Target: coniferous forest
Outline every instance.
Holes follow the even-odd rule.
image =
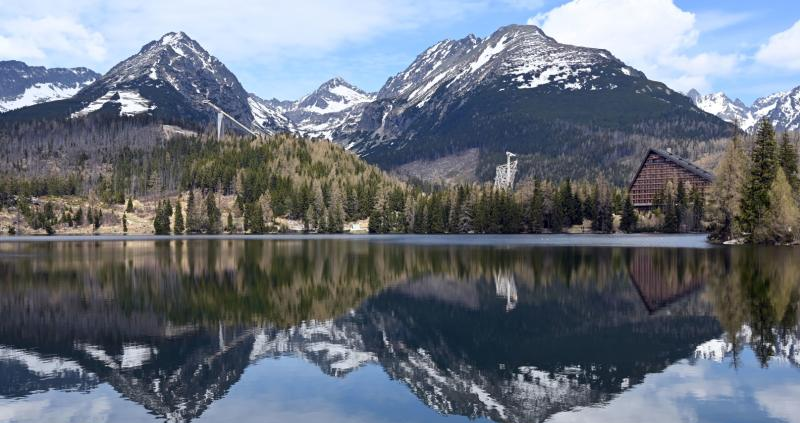
[[[282,232],[338,233],[345,232],[447,234],[459,233],[664,232],[709,232],[714,241],[769,242],[787,243],[796,241],[792,227],[798,226],[798,165],[796,143],[789,134],[776,135],[768,122],[762,122],[754,137],[735,134],[718,166],[716,182],[707,194],[682,183],[668,182],[656,197],[653,210],[644,213],[633,208],[625,186],[614,185],[601,176],[588,180],[519,178],[513,191],[496,190],[489,183],[460,185],[405,182],[365,162],[334,143],[282,135],[256,139],[232,136],[220,141],[201,135],[180,136],[160,140],[154,129],[148,129],[148,140],[113,149],[112,138],[131,136],[134,132],[126,126],[94,131],[102,148],[96,156],[86,152],[47,150],[53,161],[61,156],[68,165],[46,172],[22,172],[25,156],[15,156],[0,177],[0,212],[7,233],[144,233],[167,234],[273,233]],[[84,128],[60,129],[69,139],[70,133]]]

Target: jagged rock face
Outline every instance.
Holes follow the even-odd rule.
[[[470,36],[461,40],[440,42],[422,53],[406,70],[391,78],[378,93],[375,101],[368,104],[354,129],[339,131],[336,141],[347,145],[370,161],[390,167],[422,158],[434,158],[475,147],[492,151],[511,149],[519,153],[558,155],[571,148],[557,141],[569,126],[580,132],[598,128],[628,132],[646,131],[648,122],[690,122],[690,126],[706,128],[701,136],[710,138],[730,130],[723,122],[706,115],[683,96],[661,83],[648,80],[643,73],[626,65],[606,50],[578,47],[559,43],[534,26],[512,25],[501,28],[485,40]],[[680,138],[698,138],[698,133],[682,125],[672,124],[659,135]]]
[[[374,100],[375,96],[364,91],[342,79],[337,77],[326,82],[312,93],[296,101],[263,100],[251,95],[251,100],[254,104],[253,110],[257,121],[260,115],[269,116],[275,122],[274,126],[289,132],[297,133],[301,135],[332,140],[338,139],[341,132],[352,131],[359,119],[365,106]]]
[[[81,67],[68,69],[64,68],[48,68],[37,66],[29,66],[19,61],[0,61],[0,113],[36,104],[72,97],[82,88],[97,80],[101,76],[90,69]]]
[[[204,126],[214,121],[215,112],[202,102],[208,99],[245,125],[269,133],[286,130],[286,120],[280,116],[271,116],[259,107],[256,101],[243,88],[234,74],[221,62],[183,32],[173,32],[147,44],[136,54],[119,63],[96,81],[86,86],[66,101],[46,103],[20,110],[5,117],[10,120],[15,119],[81,117],[99,113],[121,116],[148,115],[165,122],[187,123],[194,126]]]
[[[747,129],[751,128],[755,124],[756,120],[750,108],[743,103],[740,99],[731,100],[726,94],[720,92],[702,95],[696,90],[692,89],[686,94],[699,108],[728,122],[737,122],[740,127]]]
[[[792,131],[800,129],[800,85],[789,91],[775,93],[755,100],[752,105],[748,106],[738,99],[732,100],[721,92],[703,95],[693,89],[688,92],[687,96],[692,99],[699,108],[728,122],[737,122],[741,128],[747,131],[753,131],[760,119],[767,118],[778,131]]]
[[[127,95],[143,103],[139,113],[148,113],[168,119],[200,121],[213,118],[213,112],[201,102],[208,99],[249,127],[254,122],[248,101],[249,96],[237,79],[218,59],[211,55],[195,41],[182,32],[165,34],[161,39],[146,44],[140,52],[116,65],[98,81],[79,93],[80,97],[97,101],[109,92],[117,92],[123,97]]]
[[[790,131],[800,130],[800,85],[789,91],[781,92],[757,99],[753,104],[751,108],[756,119],[767,118],[777,130],[781,131],[785,130]]]

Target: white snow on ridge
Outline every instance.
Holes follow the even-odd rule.
[[[470,72],[474,72],[490,61],[493,57],[503,51],[506,47],[508,39],[507,35],[505,35],[493,46],[488,46],[481,54],[476,61],[470,64]]]
[[[114,91],[112,90],[95,100],[83,109],[70,115],[73,118],[85,116],[100,109],[107,103],[116,103],[121,105],[120,116],[132,116],[148,112],[156,108],[150,101],[140,95],[138,91],[134,90],[122,90]],[[118,95],[118,99],[114,98]]]
[[[69,98],[75,95],[84,85],[80,84],[76,84],[73,86],[64,87],[51,83],[37,83],[25,90],[25,92],[15,98],[8,99],[4,101],[0,101],[0,113],[36,104]],[[86,82],[87,85],[94,80]]]

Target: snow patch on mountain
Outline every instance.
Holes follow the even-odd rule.
[[[107,104],[115,104],[120,105],[119,116],[133,116],[151,111],[156,108],[150,101],[140,95],[138,91],[134,90],[120,90],[118,91],[110,91],[92,102],[81,110],[72,114],[72,118],[82,117],[99,110]]]
[[[101,76],[86,68],[74,68],[70,69],[60,68],[48,68],[27,65],[18,61],[0,61],[0,113],[46,102],[65,99],[72,97],[82,88],[93,82]]]
[[[70,98],[76,94],[85,84],[77,83],[71,86],[63,86],[59,84],[49,83],[38,83],[25,89],[25,92],[15,97],[0,100],[0,112],[3,112],[46,102]],[[92,80],[86,82],[89,83],[94,81]]]

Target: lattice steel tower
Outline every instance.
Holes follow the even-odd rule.
[[[494,184],[495,189],[500,189],[509,190],[513,189],[514,182],[517,170],[517,159],[511,160],[516,157],[516,154],[510,152],[506,152],[507,160],[505,164],[497,166]]]

